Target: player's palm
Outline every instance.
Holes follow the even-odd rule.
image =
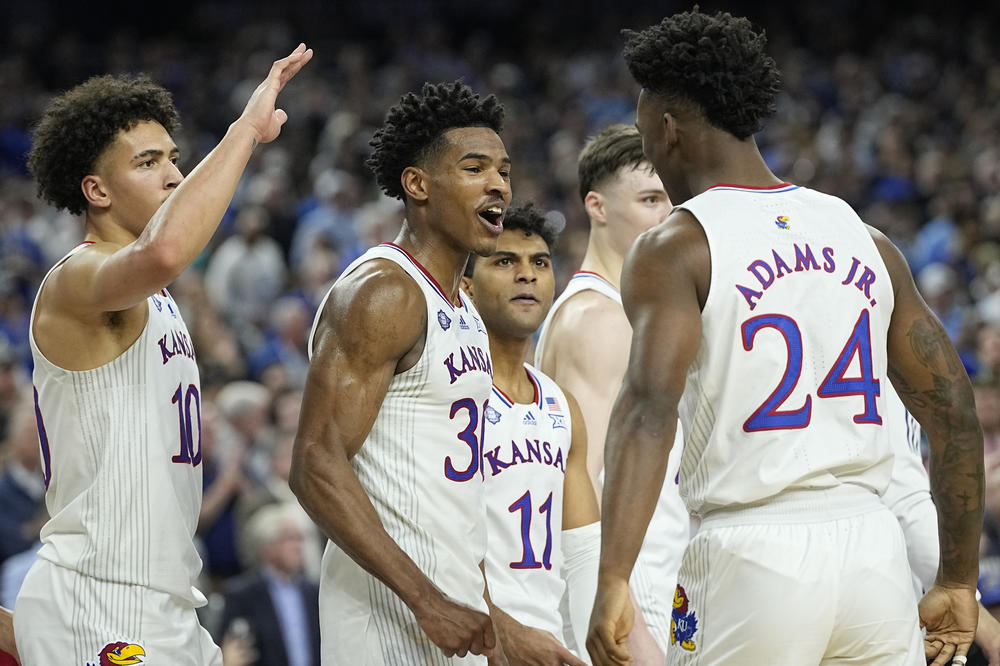
[[[511,625],[502,632],[503,639],[502,643],[509,666],[586,666],[586,663],[575,656],[556,639],[551,633],[518,623],[511,618]]]
[[[280,129],[287,119],[287,115],[284,110],[275,108],[276,98],[286,84],[312,57],[312,50],[307,48],[301,43],[290,55],[274,62],[267,78],[259,84],[249,99],[241,117],[255,129],[258,143],[266,143],[275,139],[280,133]]]
[[[935,585],[924,595],[919,604],[919,613],[921,626],[926,627],[925,646],[925,654],[928,659],[933,659],[932,666],[942,666],[949,663],[955,654],[966,655],[974,638],[978,620],[978,607],[973,590],[966,588],[948,588]]]
[[[434,599],[424,607],[415,611],[416,619],[427,636],[448,656],[464,656],[469,653],[478,655],[487,654],[493,649],[496,643],[490,616],[474,609],[458,604],[441,596]]]
[[[629,664],[632,660],[626,642],[634,623],[634,613],[627,581],[616,581],[615,583],[599,587],[591,619],[587,640],[587,648],[595,666],[616,666],[620,664]]]

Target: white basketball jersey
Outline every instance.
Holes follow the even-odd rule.
[[[681,494],[692,514],[760,502],[785,491],[856,484],[879,494],[886,488],[893,461],[884,423],[887,330],[894,303],[890,278],[868,230],[854,211],[839,198],[784,183],[767,189],[718,185],[680,205],[696,217],[707,236],[711,257],[710,291],[703,309],[701,347],[689,371],[680,410],[686,436],[680,474]]]
[[[674,444],[669,455],[666,476],[630,580],[633,592],[652,633],[663,650],[669,645],[669,632],[671,607],[676,579],[684,551],[692,533],[691,518],[679,495],[678,487],[680,463],[683,451],[682,423],[678,423]],[[600,274],[588,271],[578,271],[572,276],[564,290],[553,304],[542,326],[535,353],[535,363],[540,365],[551,323],[557,311],[574,295],[586,291],[596,291],[622,306],[620,291]],[[603,484],[604,474],[603,468],[598,479]]]
[[[484,582],[480,566],[487,550],[482,459],[483,416],[492,388],[492,367],[486,330],[470,298],[460,293],[460,306],[452,305],[432,276],[403,249],[387,242],[368,250],[345,270],[341,279],[369,260],[384,259],[398,264],[423,291],[427,310],[427,327],[423,350],[416,365],[392,378],[371,431],[351,464],[389,535],[443,593],[458,602],[488,613],[483,596]],[[386,585],[360,567],[348,554],[330,541],[325,552],[321,580],[321,623],[323,627],[323,663],[346,664],[451,663],[420,629],[411,611]],[[310,350],[328,293],[321,304],[309,339]]]
[[[193,345],[176,303],[165,289],[147,298],[148,320],[137,340],[117,358],[93,370],[67,371],[50,362],[35,345],[33,307],[30,332],[37,420],[46,490],[46,506],[51,517],[41,531],[40,558],[97,579],[154,588],[200,605],[206,600],[194,586],[202,564],[193,540],[201,505],[202,493],[201,402],[199,376]],[[87,242],[73,249],[62,261],[86,247]]]
[[[487,535],[486,574],[492,601],[520,623],[550,632],[564,643],[560,603],[565,587],[562,576],[563,556],[561,544],[565,467],[571,444],[571,421],[565,396],[554,381],[525,363],[525,370],[535,387],[534,401],[527,404],[515,403],[495,386],[487,409],[483,466],[486,480]]]

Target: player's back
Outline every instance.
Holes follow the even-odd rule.
[[[36,345],[32,314],[30,341],[34,362],[33,380],[48,511],[51,517],[42,530],[40,558],[100,580],[150,587],[202,604],[205,599],[193,586],[202,564],[193,541],[202,499],[201,401],[198,369],[191,340],[176,303],[165,289],[146,299],[149,317],[139,337],[120,356],[97,368],[70,372],[48,361]]]
[[[718,185],[680,205],[698,219],[707,236],[711,259],[711,288],[702,312],[702,344],[689,372],[680,411],[686,437],[681,467],[681,493],[692,513],[704,514],[715,509],[757,503],[787,491],[854,485],[879,493],[886,487],[893,461],[880,410],[885,406],[879,387],[887,382],[886,334],[894,302],[890,278],[867,228],[845,201],[808,189],[785,184],[766,189]]]

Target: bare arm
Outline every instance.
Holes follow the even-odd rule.
[[[631,629],[631,614],[624,608],[628,602],[628,580],[664,480],[669,452],[673,445],[677,423],[677,407],[684,388],[687,370],[699,349],[701,333],[701,304],[709,273],[708,244],[699,225],[685,210],[672,213],[662,225],[640,236],[627,257],[623,275],[623,302],[633,330],[631,353],[625,379],[610,420],[605,449],[605,482],[603,496],[601,562],[598,592],[587,645],[596,664],[622,663],[620,646]]]
[[[171,283],[195,259],[210,239],[230,202],[255,145],[275,140],[288,115],[275,107],[276,97],[287,83],[312,57],[312,50],[300,44],[290,55],[274,63],[267,77],[253,93],[242,114],[230,127],[222,140],[161,205],[137,239],[124,247],[108,244],[100,244],[74,258],[59,269],[58,308],[85,313],[98,309],[102,311],[120,311],[141,303],[145,298]]]
[[[930,485],[938,516],[940,560],[936,582],[920,602],[921,625],[926,627],[925,652],[935,666],[949,663],[954,655],[966,655],[973,638],[978,618],[975,590],[978,576],[978,547],[982,526],[984,483],[983,437],[975,409],[971,383],[958,356],[943,327],[921,298],[903,256],[880,232],[872,230],[872,235],[890,274],[895,297],[887,344],[890,378],[902,401],[928,435],[930,446]]]
[[[589,440],[586,466],[595,489],[600,492],[599,476],[604,466],[604,443],[611,411],[628,362],[631,330],[623,309],[614,301],[596,292],[584,292],[575,295],[566,302],[552,323],[551,336],[542,361],[541,369],[575,397],[578,402]]]
[[[426,311],[423,293],[402,270],[386,261],[367,262],[335,288],[327,302],[317,331],[293,453],[289,486],[317,525],[364,569],[384,582],[412,609],[425,632],[449,656],[469,650],[480,655],[495,644],[489,616],[447,600],[386,531],[349,461],[361,448],[377,416],[393,376],[422,351],[426,327]]]
[[[588,449],[587,430],[579,405],[573,396],[564,390],[570,413],[570,419],[572,430],[570,450],[567,457],[564,484],[562,529],[567,530],[593,523],[600,520],[600,514],[594,489],[586,465]]]

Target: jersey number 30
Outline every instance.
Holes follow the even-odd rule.
[[[797,385],[801,373],[803,357],[803,341],[797,325],[793,319],[784,315],[770,314],[749,319],[742,324],[742,340],[744,349],[749,352],[759,331],[766,328],[774,329],[783,337],[787,351],[785,371],[778,385],[771,394],[743,424],[745,432],[804,428],[810,424],[813,397],[807,395],[802,405],[796,409],[786,410],[781,408]],[[852,417],[855,423],[881,424],[882,420],[877,411],[876,397],[880,395],[880,381],[873,376],[869,310],[865,309],[861,313],[844,347],[817,391],[818,398],[831,398],[847,396],[864,396],[864,411]],[[856,356],[860,370],[860,377],[846,377],[847,370]]]

